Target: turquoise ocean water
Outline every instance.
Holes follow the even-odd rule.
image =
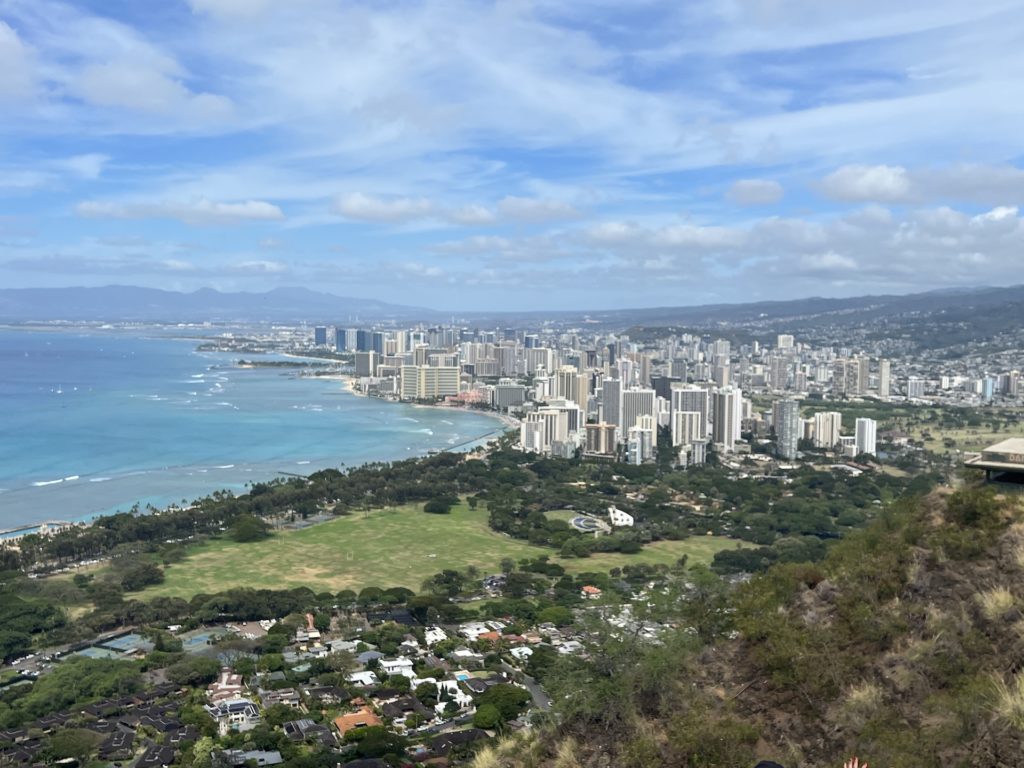
[[[472,445],[501,431],[502,425],[490,416],[462,411],[421,408],[360,397],[345,391],[341,381],[297,377],[294,371],[271,369],[239,369],[233,365],[239,355],[196,352],[196,341],[108,333],[0,331],[0,530],[50,520],[80,520],[140,503],[160,507],[221,489],[243,491],[247,482],[268,479],[283,473],[307,474],[319,468],[407,458],[430,451]]]

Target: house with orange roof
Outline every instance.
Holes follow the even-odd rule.
[[[382,725],[380,718],[368,707],[364,706],[359,711],[335,718],[334,723],[340,734],[343,736],[348,732],[356,728]]]

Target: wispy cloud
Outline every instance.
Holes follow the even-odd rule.
[[[981,262],[1019,266],[1019,215],[1013,209],[1024,204],[1024,103],[1013,97],[1024,61],[1024,21],[1017,0],[905,0],[644,2],[630,7],[607,2],[397,3],[246,0],[188,0],[145,13],[131,3],[0,0],[0,196],[32,230],[32,259],[49,264],[49,272],[26,269],[25,238],[0,244],[0,283],[17,284],[69,274],[105,276],[119,264],[156,283],[172,272],[196,286],[216,276],[256,286],[291,280],[380,292],[380,284],[358,282],[387,263],[398,299],[417,299],[416,280],[432,285],[438,304],[509,304],[524,300],[504,285],[529,286],[529,301],[557,305],[569,296],[617,306],[774,294],[928,287],[973,280]],[[166,244],[188,239],[204,250],[205,264]],[[148,246],[116,246],[109,238],[135,238]]]
[[[135,219],[176,219],[185,224],[198,226],[236,224],[247,221],[282,221],[285,217],[280,207],[264,201],[222,202],[200,199],[195,201],[181,202],[162,201],[158,202],[130,202],[84,201],[76,205],[75,211],[82,216],[92,218]]]

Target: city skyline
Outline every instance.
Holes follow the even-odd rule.
[[[292,285],[401,303],[465,310],[681,306],[807,297],[905,293],[994,282],[992,272],[1024,268],[1023,106],[1011,98],[1023,24],[1018,3],[834,3],[825,11],[810,3],[642,3],[623,10],[610,3],[399,3],[383,7],[304,0],[280,8],[266,1],[190,0],[144,9],[124,3],[0,1],[0,283],[5,287],[130,284],[183,290],[261,291]]]

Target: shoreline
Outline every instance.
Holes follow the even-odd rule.
[[[109,499],[91,495],[75,503],[68,488],[53,496],[45,492],[39,497],[31,496],[37,483],[26,481],[0,491],[0,499],[10,493],[13,501],[11,512],[20,512],[0,526],[10,532],[36,528],[45,523],[58,522],[84,526],[94,525],[98,519],[129,512],[134,504],[139,504],[142,514],[163,514],[183,508],[182,497],[187,496],[190,501],[207,497],[217,490],[223,489],[238,495],[246,493],[245,484],[250,481],[265,481],[290,475],[305,477],[314,472],[346,465],[359,466],[375,460],[368,458],[351,462],[339,457],[326,457],[323,462],[296,461],[293,467],[290,460],[273,467],[246,466],[241,461],[231,477],[211,478],[209,483],[198,483],[197,490],[189,491],[188,478],[178,477],[179,472],[198,467],[200,473],[229,468],[211,465],[219,463],[214,460],[197,464],[160,465],[145,469],[136,468],[122,472],[110,469],[91,475],[83,472],[56,480],[41,479],[38,484],[63,489],[65,485],[92,482],[118,481],[118,488],[109,493]],[[457,444],[445,445],[440,441],[436,446],[417,449],[415,453],[405,453],[397,442],[388,461],[400,461],[410,458],[423,458],[435,452],[468,452],[491,443],[501,437],[508,422],[496,413],[479,411],[479,415],[496,418],[499,423],[478,424],[479,433],[472,428],[459,430],[474,436]],[[321,376],[292,375],[289,379],[336,380],[342,383],[340,389],[324,382],[325,391],[318,396],[323,403],[325,394],[340,391],[363,397],[370,397],[358,390],[356,378],[350,374],[332,373]],[[152,491],[136,483],[129,488],[122,483],[127,476],[155,473]],[[243,371],[235,357],[229,365]],[[294,359],[313,360],[309,357],[288,355]],[[57,334],[71,329],[53,329]],[[187,339],[174,338],[169,340],[180,342]],[[471,409],[458,408],[464,414]],[[280,429],[288,429],[283,421]],[[310,459],[309,454],[298,458]]]
[[[420,403],[406,402],[395,399],[370,395],[357,388],[358,378],[350,374],[328,374],[322,376],[308,377],[318,379],[342,381],[346,386],[342,390],[357,396],[389,403],[402,404],[416,408],[473,413],[493,418],[502,423],[507,429],[518,429],[521,423],[519,419],[506,413],[490,410],[470,408],[464,406],[441,403]]]

